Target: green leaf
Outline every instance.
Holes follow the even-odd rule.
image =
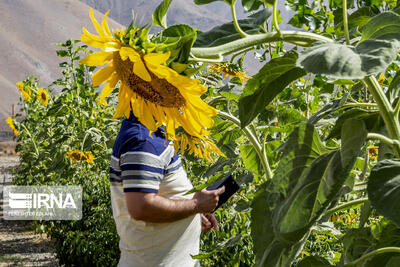
[[[215,27],[209,31],[199,34],[195,43],[193,47],[212,47],[224,44],[241,38],[240,34],[236,30],[232,21]],[[259,26],[263,24],[272,14],[272,9],[264,9],[247,17],[249,18],[238,20],[239,24],[242,30],[249,34],[253,34],[261,32]]]
[[[366,40],[356,47],[335,43],[328,43],[320,44],[304,50],[299,56],[297,62],[297,66],[302,67],[307,71],[316,74],[324,75],[333,79],[361,79],[367,76],[383,72],[396,58],[399,47],[398,43],[382,40]]]
[[[342,129],[342,144],[341,149],[322,154],[316,159],[311,162],[306,159],[307,166],[300,162],[299,166],[302,171],[298,176],[296,183],[290,193],[282,202],[278,204],[273,213],[273,222],[275,231],[278,237],[283,243],[294,244],[303,238],[310,228],[332,202],[345,182],[365,141],[367,133],[363,121],[352,119],[345,122]],[[314,143],[320,143],[318,136],[317,140],[307,140],[309,146]],[[292,172],[298,170],[295,165]],[[302,155],[292,155],[297,157]]]
[[[400,95],[400,71],[398,71],[393,79],[390,84],[387,93],[386,91],[386,95],[391,103],[393,104],[395,101]]]
[[[247,169],[248,169],[256,174],[260,174],[264,171],[263,170],[260,159],[256,151],[252,145],[241,145],[239,147],[242,158],[243,161]]]
[[[258,0],[242,0],[242,5],[245,11],[247,12],[252,11],[260,9],[259,8],[263,3],[262,1]]]
[[[190,53],[192,47],[197,35],[196,31],[188,25],[184,24],[179,24],[175,25],[169,27],[161,32],[159,36],[158,35],[154,41],[157,43],[164,44],[159,47],[164,51],[173,51],[171,56],[170,61],[173,60],[180,63],[187,63]]]
[[[379,14],[371,19],[364,27],[362,33],[362,37],[359,43],[369,40],[383,39],[386,40],[395,40],[400,41],[400,15],[390,11],[388,12],[384,12]]]
[[[296,61],[298,56],[296,52],[292,51],[281,57],[275,58],[266,63],[260,71],[249,80],[246,84],[243,95],[239,102],[239,117],[241,122],[241,126],[244,127],[250,123],[258,114],[262,112],[269,103],[293,81],[306,74],[306,72],[300,68],[296,67]]]
[[[364,121],[367,129],[370,133],[376,127],[380,116],[378,111],[372,111],[359,108],[354,108],[346,110],[343,114],[340,115],[330,133],[327,139],[340,137],[342,127],[346,120],[353,118],[359,119]]]
[[[332,265],[325,259],[321,257],[317,256],[308,256],[304,258],[295,266],[300,267],[324,267],[335,266],[333,265]]]
[[[352,29],[356,27],[362,28],[371,18],[375,16],[375,13],[373,12],[371,7],[366,6],[359,9],[358,9],[350,15],[348,17],[348,25],[349,29]],[[343,22],[341,22],[335,27],[336,29],[336,33],[339,33],[343,35]]]
[[[160,4],[155,10],[152,15],[152,21],[153,25],[159,26],[165,28],[167,28],[167,24],[166,19],[168,10],[172,1],[173,0],[163,0]]]
[[[203,5],[218,1],[222,1],[227,3],[227,4],[231,5],[233,0],[194,0],[194,3],[198,5]]]
[[[395,223],[400,227],[400,212],[399,214],[400,206],[400,159],[393,159],[389,160],[384,160],[377,163],[372,169],[369,177],[367,189],[372,206],[376,209],[378,213],[383,215]]]
[[[370,228],[360,228],[356,229],[349,229],[346,233],[343,238],[343,244],[344,248],[343,252],[341,256],[341,262],[345,264],[349,263],[360,257],[367,251],[372,248],[375,244],[375,240],[371,232]]]

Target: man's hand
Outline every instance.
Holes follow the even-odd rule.
[[[209,213],[204,213],[206,214],[201,214],[202,224],[202,232],[206,232],[213,228],[215,232],[218,230],[218,224],[216,219],[213,214]]]
[[[215,190],[209,191],[205,189],[202,190],[195,193],[194,197],[193,195],[193,200],[195,200],[196,204],[196,209],[198,213],[209,213],[211,212],[217,207],[219,199],[219,196],[225,192],[225,186]]]

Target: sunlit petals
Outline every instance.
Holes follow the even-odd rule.
[[[94,17],[93,13],[93,9],[91,7],[90,12],[90,17],[95,28],[97,32],[100,36],[106,37],[106,35],[103,30],[101,26],[98,22]]]
[[[105,103],[106,105],[105,99],[108,95],[109,96],[111,92],[112,92],[116,85],[119,79],[118,76],[114,74],[110,79],[103,89],[101,93],[99,98],[99,102],[104,105]]]
[[[109,62],[113,57],[113,53],[109,52],[99,52],[91,54],[90,54],[80,61],[81,64],[85,64],[89,66],[100,66],[105,64]]]
[[[99,70],[92,75],[92,80],[93,86],[98,86],[108,80],[114,72],[114,67],[112,62],[110,62],[107,66]]]

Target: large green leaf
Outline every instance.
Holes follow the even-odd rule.
[[[375,13],[373,12],[371,7],[366,6],[359,9],[358,9],[350,15],[348,17],[348,29],[352,29],[356,27],[362,28],[371,18],[375,16]],[[343,22],[341,22],[335,27],[336,29],[336,33],[343,34]]]
[[[395,101],[400,95],[400,71],[398,71],[393,79],[390,84],[387,93],[386,91],[386,95],[391,103],[393,104]]]
[[[309,256],[304,258],[295,266],[300,267],[328,267],[333,266],[325,259],[321,257],[317,256]]]
[[[373,207],[377,210],[377,212],[383,215],[395,223],[400,226],[400,159],[393,159],[389,160],[384,160],[377,163],[372,169],[369,178],[367,187],[369,198]]]
[[[367,129],[370,132],[378,125],[380,116],[378,111],[372,111],[359,108],[354,108],[347,110],[339,116],[327,139],[340,137],[342,127],[345,121],[351,118],[354,118],[359,119],[364,121]]]
[[[164,28],[168,28],[167,27],[166,19],[168,10],[172,1],[173,0],[163,0],[160,4],[155,10],[152,15],[152,21],[153,25],[156,25]]]
[[[231,4],[232,2],[232,0],[194,0],[195,4],[199,5],[203,5],[218,1],[222,1],[228,3],[226,4]]]
[[[267,203],[268,194],[263,187],[266,185],[260,187],[261,188],[256,194],[252,202],[251,207],[251,235],[254,243],[254,247],[256,258],[256,262],[260,262],[265,251],[270,243],[274,240],[274,236],[272,224],[272,218],[270,208]]]
[[[344,236],[342,240],[344,248],[341,257],[341,264],[347,264],[362,256],[365,252],[371,249],[375,244],[375,239],[371,232],[370,228],[360,228],[356,229],[349,229]]]
[[[303,170],[290,194],[276,207],[273,213],[273,222],[275,231],[282,242],[289,244],[293,244],[301,240],[322,213],[332,202],[345,182],[365,141],[367,133],[363,122],[355,119],[351,119],[346,121],[342,128],[342,144],[341,149],[322,154]]]
[[[372,18],[364,27],[362,33],[362,37],[360,41],[361,42],[368,40],[384,39],[387,40],[396,40],[400,41],[400,15],[390,11],[388,12],[384,12]]]
[[[252,145],[241,145],[239,147],[242,158],[243,161],[247,169],[248,169],[256,174],[260,175],[263,171],[263,170],[260,159],[256,151]]]
[[[246,84],[243,95],[239,102],[239,117],[243,128],[250,123],[258,114],[262,112],[269,103],[289,84],[293,81],[306,74],[305,71],[295,65],[298,56],[296,52],[292,51],[281,57],[275,58],[266,63],[260,71],[249,80]]]
[[[188,25],[183,24],[174,25],[169,27],[161,32],[156,38],[155,42],[164,44],[159,47],[165,51],[172,51],[170,60],[173,60],[180,63],[187,63],[190,53],[191,48],[197,36],[196,32],[193,28]]]
[[[311,73],[324,75],[333,79],[361,79],[366,76],[383,72],[396,58],[399,47],[398,42],[394,42],[382,40],[366,40],[356,47],[335,43],[328,43],[320,44],[304,50],[299,56],[297,62],[297,66],[301,67]]]
[[[264,3],[260,0],[242,0],[242,5],[243,7],[247,12],[256,10]]]
[[[215,27],[209,31],[199,34],[195,43],[193,47],[212,47],[224,44],[241,38],[241,37],[235,28],[233,22],[229,22]],[[272,10],[267,8],[249,16],[248,18],[239,20],[239,24],[242,30],[249,34],[254,34],[259,32],[260,30],[259,26],[263,24],[272,14]]]

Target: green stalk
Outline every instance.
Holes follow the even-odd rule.
[[[377,104],[375,103],[348,103],[344,105],[343,104],[342,108],[354,107],[358,107],[373,108],[378,108]]]
[[[272,172],[269,165],[266,155],[263,151],[263,150],[262,146],[257,138],[253,133],[248,127],[241,128],[241,125],[240,120],[233,116],[225,112],[218,110],[218,115],[222,118],[226,119],[230,121],[239,127],[249,140],[250,142],[253,146],[256,151],[256,152],[259,157],[264,169],[266,177],[267,180],[272,178]]]
[[[236,30],[242,38],[243,37],[249,36],[241,29],[236,16],[235,5],[236,0],[234,1],[232,1],[231,8],[231,12],[233,20],[234,26]]]
[[[273,7],[273,24],[276,31],[279,36],[281,36],[282,35],[280,30],[277,18],[277,1],[279,0],[274,0]]]
[[[347,202],[341,205],[335,207],[324,212],[323,216],[326,216],[339,211],[347,209],[353,206],[361,204],[369,201],[369,199],[367,198],[362,198],[360,199],[359,199]]]
[[[347,8],[347,0],[343,0],[342,4],[343,6],[343,19],[344,33],[347,45],[350,45],[350,41],[348,25]]]
[[[30,132],[26,127],[24,124],[24,123],[19,124],[24,128],[26,132],[32,141],[33,144],[36,152],[36,155],[39,156],[39,153],[37,145],[35,140]]]
[[[374,256],[385,253],[392,253],[390,252],[400,253],[400,247],[387,247],[383,248],[380,248],[373,251],[364,255],[361,257],[343,266],[348,267],[350,267],[355,266],[360,263],[361,263],[367,259]]]
[[[393,145],[393,149],[395,153],[396,157],[400,158],[400,146],[398,141],[400,141],[400,125],[399,121],[397,117],[395,117],[395,113],[391,105],[375,77],[369,76],[363,79],[363,83],[364,83],[375,100],[378,106],[381,115],[389,132],[390,138],[396,141]]]
[[[379,140],[384,142],[393,148],[396,145],[400,145],[400,141],[391,139],[383,135],[375,133],[368,133],[367,138],[367,139],[372,140]]]
[[[256,34],[254,35],[247,35],[246,37],[221,45],[213,47],[192,48],[191,51],[193,57],[205,59],[208,58],[217,58],[231,54],[235,52],[240,51],[253,46],[265,43],[269,43],[281,40],[287,42],[304,42],[310,45],[315,41],[328,42],[333,42],[333,40],[329,38],[316,34],[307,32],[289,31],[281,31],[281,36],[276,32]]]

